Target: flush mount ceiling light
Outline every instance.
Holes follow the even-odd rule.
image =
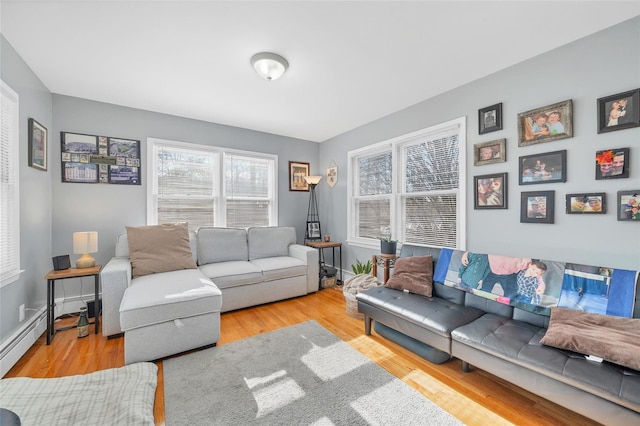
[[[261,52],[252,56],[250,62],[254,69],[260,76],[269,81],[275,80],[281,77],[287,69],[289,65],[288,61],[281,56],[274,53],[266,52]]]

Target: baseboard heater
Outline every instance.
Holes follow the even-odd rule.
[[[46,330],[46,307],[42,307],[36,314],[10,337],[0,350],[0,377],[3,377],[18,361],[38,339]]]

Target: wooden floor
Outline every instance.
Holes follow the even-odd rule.
[[[221,337],[219,345],[313,319],[372,360],[468,425],[598,425],[592,421],[527,392],[487,373],[476,369],[469,373],[462,373],[459,361],[454,360],[441,365],[434,365],[399,346],[377,335],[365,336],[363,332],[363,321],[347,316],[341,288],[333,287],[314,294],[289,300],[223,314],[221,321]],[[42,336],[37,342],[8,373],[5,377],[22,376],[44,378],[81,374],[124,365],[124,338],[107,339],[100,334],[78,339],[74,329],[57,333],[51,345],[46,346],[46,335]],[[154,412],[157,425],[164,425],[164,403],[162,362],[158,360],[159,376]]]

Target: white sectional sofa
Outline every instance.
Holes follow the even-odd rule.
[[[209,227],[203,227],[190,234],[191,251],[198,268],[158,273],[132,278],[132,269],[126,232],[118,237],[115,255],[101,271],[103,316],[102,321],[102,332],[106,337],[125,333],[125,363],[156,359],[187,350],[216,343],[219,337],[219,314],[224,312],[304,295],[318,290],[319,264],[317,250],[296,243],[296,233],[294,227],[254,227],[246,229]]]

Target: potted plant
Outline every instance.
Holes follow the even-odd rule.
[[[372,269],[372,264],[370,260],[368,260],[366,264],[364,264],[358,260],[356,260],[356,264],[351,265],[354,275],[365,274],[370,274]]]
[[[380,285],[376,277],[371,275],[372,263],[369,259],[365,264],[356,259],[356,263],[351,265],[354,276],[345,282],[343,288],[343,294],[345,298],[347,314],[355,318],[363,319],[364,315],[358,311],[358,306],[356,296],[359,291],[378,286]]]
[[[391,234],[388,235],[388,236],[380,239],[381,244],[380,245],[380,249],[382,257],[393,257],[396,255],[397,247],[397,241],[392,239]]]

